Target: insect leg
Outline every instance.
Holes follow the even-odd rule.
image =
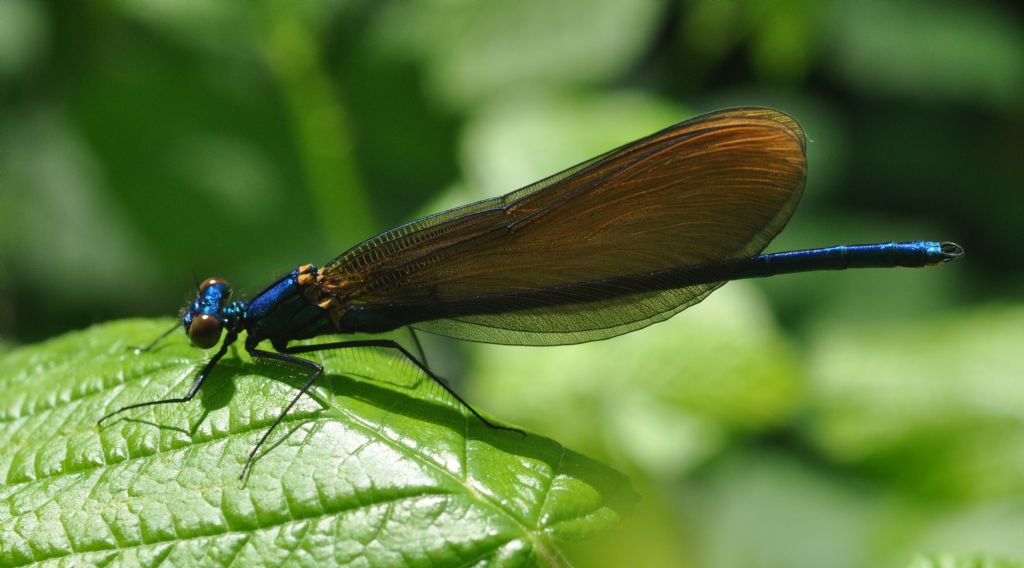
[[[422,362],[415,357],[406,349],[395,341],[386,339],[378,340],[359,340],[338,342],[323,344],[292,346],[284,346],[283,352],[293,354],[348,348],[363,347],[375,347],[393,349],[398,351],[431,379],[439,385],[477,418],[487,426],[494,429],[513,431],[525,435],[523,431],[516,428],[508,427],[495,424],[484,417],[478,412],[440,377],[433,372]]]
[[[317,363],[309,360],[282,353],[276,353],[253,348],[249,348],[249,353],[255,357],[266,358],[302,366],[312,370],[307,381],[269,428],[261,437],[250,452],[239,479],[243,479],[250,468],[255,457],[260,448],[297,402],[311,387],[316,380],[320,377],[323,371],[323,367]]]
[[[420,341],[420,340],[413,327],[409,326],[407,328],[411,336],[419,356],[419,361],[422,362],[422,368],[428,368],[429,366],[426,357],[425,352]]]
[[[100,424],[109,418],[120,413],[137,408],[165,404],[189,402],[195,396],[206,379],[212,370],[225,354],[228,348],[237,339],[237,334],[229,333],[225,338],[216,354],[208,361],[197,377],[187,394],[183,397],[173,398],[132,404],[120,408],[104,416],[98,420],[97,424]]]
[[[156,338],[144,347],[134,346],[129,346],[129,349],[134,351],[137,353],[147,352],[154,348],[159,343],[173,332],[179,327],[180,323],[175,323],[171,328],[163,332]]]

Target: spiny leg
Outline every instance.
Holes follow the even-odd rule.
[[[120,413],[137,408],[164,404],[179,403],[183,403],[192,400],[213,369],[219,361],[225,354],[228,348],[237,339],[237,334],[231,333],[226,336],[219,349],[215,355],[208,361],[185,396],[181,397],[138,403],[133,404],[122,407],[104,416],[98,420],[97,424],[100,424],[109,418]]]
[[[172,327],[162,333],[156,338],[144,347],[134,346],[127,347],[137,353],[147,352],[154,348],[159,343],[173,332],[179,327],[180,323],[175,323]]]
[[[523,431],[519,429],[495,424],[484,417],[478,412],[440,377],[433,372],[422,362],[417,359],[405,348],[393,340],[381,339],[379,340],[359,340],[338,342],[323,344],[292,346],[285,346],[281,349],[284,353],[295,354],[338,349],[362,347],[376,347],[393,349],[399,352],[432,380],[439,385],[484,424],[493,429],[512,431],[524,435]]]
[[[260,448],[297,402],[311,387],[316,380],[320,377],[323,371],[323,367],[317,363],[299,357],[252,348],[248,350],[251,356],[271,359],[305,367],[313,370],[307,381],[273,423],[260,438],[250,452],[239,478],[240,480],[244,478]]]
[[[416,333],[414,327],[408,326],[407,328],[411,336],[415,346],[419,355],[419,359],[422,363],[422,368],[430,368],[426,358],[425,352],[419,339],[418,335]]]

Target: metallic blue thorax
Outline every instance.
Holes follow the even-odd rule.
[[[253,342],[265,339],[275,342],[309,338],[331,332],[334,328],[325,310],[314,302],[312,298],[317,297],[315,277],[318,271],[314,265],[304,265],[295,269],[252,299],[248,305],[247,318],[244,327],[249,336],[248,341]]]
[[[230,301],[231,290],[227,284],[218,282],[203,289],[198,298],[189,305],[182,317],[182,322],[187,332],[195,317],[205,314],[218,318],[225,329],[236,334],[244,330],[248,335],[248,341],[253,343],[266,339],[273,341],[308,338],[327,332],[333,327],[324,309],[311,301],[307,288],[317,285],[307,276],[318,272],[315,266],[305,265],[290,272],[248,301]],[[302,274],[306,274],[305,284],[299,282]]]

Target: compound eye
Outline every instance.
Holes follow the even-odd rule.
[[[218,284],[223,285],[230,292],[230,287],[229,283],[225,280],[220,278],[214,277],[205,279],[199,288],[200,294],[204,293],[209,287]]]
[[[222,324],[219,319],[214,316],[207,314],[200,314],[192,320],[188,333],[191,343],[195,346],[203,349],[207,349],[215,346],[219,342],[222,331]]]

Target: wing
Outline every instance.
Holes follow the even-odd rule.
[[[666,289],[658,275],[674,269],[703,266],[755,255],[784,227],[800,199],[806,176],[805,136],[792,117],[771,109],[743,108],[710,113],[685,121],[509,194],[446,211],[387,231],[349,250],[324,267],[322,290],[367,316],[388,317],[397,324],[467,340],[520,345],[569,344],[612,337],[660,321],[700,301],[724,282],[710,281]]]

